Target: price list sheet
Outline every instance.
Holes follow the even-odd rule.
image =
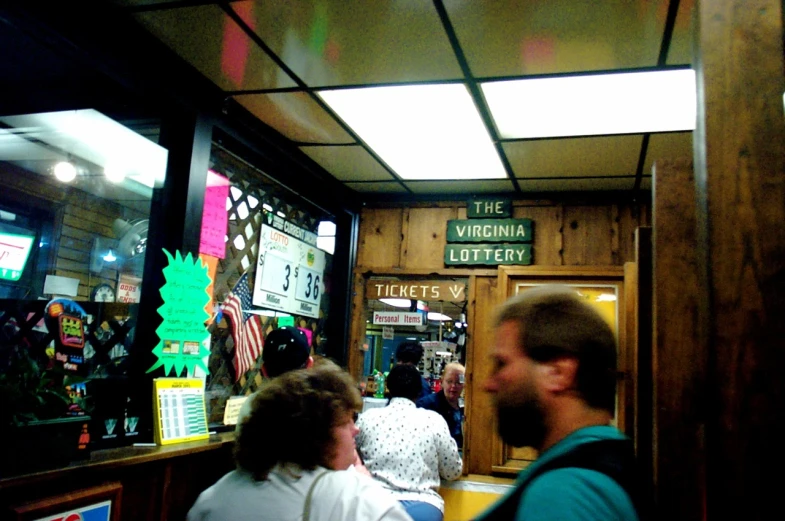
[[[159,378],[154,380],[154,415],[155,443],[162,445],[199,440],[209,438],[206,415],[204,396],[204,383],[202,379],[174,378]]]

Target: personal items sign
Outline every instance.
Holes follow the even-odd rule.
[[[316,247],[316,235],[292,224],[268,212],[266,216],[268,223],[262,225],[260,237],[258,262],[254,287],[253,304],[257,306],[318,319],[321,299],[324,289],[325,253]]]
[[[178,250],[173,257],[168,251],[163,250],[170,263],[163,271],[166,282],[160,291],[163,303],[157,310],[163,321],[156,331],[159,341],[153,352],[159,359],[147,372],[162,366],[168,375],[173,367],[178,375],[185,367],[192,371],[198,366],[206,372],[210,372],[202,359],[211,353],[205,346],[209,335],[204,322],[211,317],[205,310],[205,304],[211,300],[206,290],[211,283],[208,273],[208,269],[198,258],[194,259],[190,252],[183,258]]]
[[[390,326],[395,325],[402,325],[415,326],[424,324],[424,314],[415,312],[384,312],[378,311],[373,313],[372,323],[375,325],[386,325]]]

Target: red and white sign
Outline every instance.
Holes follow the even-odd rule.
[[[403,325],[414,326],[423,325],[423,314],[415,312],[385,312],[377,311],[373,313],[373,319],[372,323],[375,325]]]
[[[139,303],[141,294],[141,278],[124,275],[121,275],[118,284],[116,301],[126,303]]]

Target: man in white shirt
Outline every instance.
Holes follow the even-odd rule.
[[[375,479],[381,482],[403,505],[407,512],[416,521],[439,521],[443,520],[444,502],[438,492],[441,478],[449,480],[457,479],[462,473],[462,460],[455,442],[443,417],[436,412],[416,407],[415,402],[421,390],[420,374],[413,365],[400,364],[391,370],[387,379],[391,400],[387,407],[370,409],[360,415],[357,424],[360,431],[357,437],[357,447],[367,468]]]

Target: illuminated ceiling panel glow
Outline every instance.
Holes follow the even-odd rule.
[[[483,83],[481,87],[501,139],[513,139],[665,132],[694,130],[696,122],[696,95],[695,72],[690,69],[529,79]]]
[[[466,87],[460,84],[443,85],[409,85],[322,91],[318,94],[343,121],[401,178],[409,180],[466,179],[499,179],[507,176],[497,152]]]

